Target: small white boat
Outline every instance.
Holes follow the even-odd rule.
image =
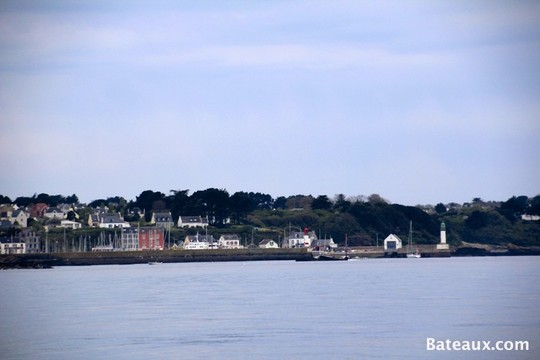
[[[159,265],[164,263],[162,262],[155,261],[153,262],[149,262],[148,265]]]
[[[407,254],[407,258],[421,258],[421,254],[417,251],[413,252],[415,253],[409,253]]]

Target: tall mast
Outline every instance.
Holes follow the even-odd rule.
[[[408,241],[408,250],[410,254],[412,247],[411,241],[412,243],[412,219],[410,222],[409,236]]]

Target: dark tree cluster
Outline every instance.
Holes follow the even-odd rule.
[[[32,204],[43,203],[47,204],[50,206],[56,206],[60,204],[75,204],[79,203],[78,197],[74,194],[70,196],[56,195],[51,195],[43,193],[39,195],[35,194],[31,197],[18,197],[12,202],[21,207],[25,207]],[[4,197],[8,199],[10,198]]]

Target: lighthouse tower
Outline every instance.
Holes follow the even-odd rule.
[[[446,227],[444,222],[441,223],[440,232],[440,242],[441,243],[437,244],[437,249],[440,250],[448,250],[449,248],[449,244],[446,243]]]

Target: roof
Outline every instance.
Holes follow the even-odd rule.
[[[24,213],[22,214],[27,214],[21,209],[19,209],[17,210],[12,213],[12,217],[16,217],[20,215],[18,214]]]
[[[124,223],[124,220],[120,218],[121,217],[117,214],[113,214],[109,213],[102,216],[101,221],[103,223]]]
[[[205,223],[201,216],[180,216],[181,222],[184,223]]]
[[[398,237],[398,236],[394,234],[391,234],[387,236],[384,240],[384,241],[391,240],[397,240],[401,242],[403,241]]]
[[[154,217],[156,222],[163,222],[172,221],[172,216],[170,212],[162,212],[158,213],[154,213]]]
[[[33,204],[32,207],[34,209],[43,209],[48,207],[49,206],[45,203],[36,203],[38,204]]]
[[[168,217],[166,216],[170,217],[171,216],[171,212],[155,212],[154,215],[155,216]]]
[[[271,242],[275,242],[277,245],[277,242],[271,239],[263,239],[260,243],[259,241],[259,245],[265,245],[270,243]]]
[[[13,206],[8,204],[9,205],[1,205],[0,208],[0,212],[12,212],[16,209]]]
[[[239,240],[239,238],[237,234],[225,234],[227,235],[222,235],[221,238],[223,238],[225,240]]]

